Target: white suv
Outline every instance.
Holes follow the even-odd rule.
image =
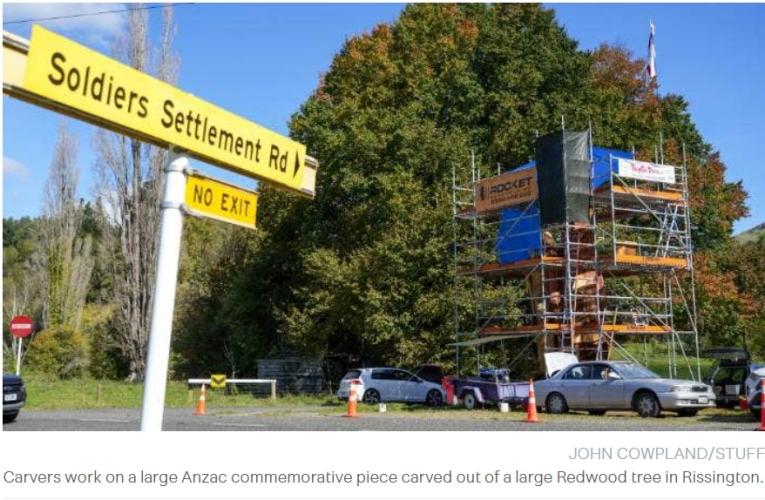
[[[356,385],[357,398],[366,403],[393,402],[424,403],[430,406],[441,406],[445,400],[445,390],[438,384],[429,382],[407,371],[396,368],[384,367],[382,368],[366,368],[350,370],[341,380],[337,396],[341,399],[348,400],[351,384]]]

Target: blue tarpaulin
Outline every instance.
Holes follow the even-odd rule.
[[[497,258],[499,263],[506,264],[535,257],[541,253],[541,227],[538,200],[527,206],[512,207],[502,210],[496,244]],[[616,171],[617,162],[613,160],[609,166],[609,158],[617,158],[634,159],[633,153],[625,151],[594,146],[592,151],[593,157],[592,183],[594,190],[609,182],[610,176],[609,168]],[[536,163],[532,161],[512,170],[515,171],[535,167]]]
[[[593,167],[592,180],[593,188],[597,189],[603,185],[608,183],[610,179],[609,164],[609,158],[615,158],[634,159],[634,154],[630,152],[625,151],[594,146],[592,151],[593,157]],[[617,162],[614,160],[610,166],[613,171],[617,171]]]
[[[540,216],[538,202],[534,202],[527,207],[517,208],[513,207],[504,209],[501,214],[497,243],[496,243],[498,262],[505,264],[531,258],[538,255],[541,251]]]

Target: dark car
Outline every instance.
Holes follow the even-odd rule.
[[[741,348],[717,348],[719,349],[708,350],[703,353],[705,357],[712,358],[718,360],[716,364],[705,377],[704,381],[713,387],[715,394],[715,400],[718,407],[733,408],[739,404],[740,397],[745,396],[745,382],[747,378],[754,371],[765,366],[761,363],[752,363],[748,350]]]
[[[17,417],[26,400],[26,391],[23,381],[20,376],[9,374],[3,374],[3,423],[9,423],[14,421]]]

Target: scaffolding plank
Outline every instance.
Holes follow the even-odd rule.
[[[647,256],[624,254],[619,254],[614,257],[606,257],[601,259],[604,263],[636,265],[641,266],[653,266],[669,268],[685,268],[688,264],[687,258],[675,257]]]
[[[660,325],[645,325],[623,324],[607,324],[603,326],[603,331],[608,333],[629,334],[667,334],[672,332],[672,327]]]
[[[543,332],[546,330],[540,325],[527,325],[511,328],[494,325],[492,326],[487,326],[480,329],[478,333],[480,337],[491,336],[523,337],[528,336],[532,336]]]
[[[641,198],[645,198],[675,202],[683,202],[683,196],[682,192],[677,191],[655,190],[642,188],[630,187],[614,184],[616,185],[610,186],[606,185],[605,187],[597,190],[598,194],[608,194],[609,190],[613,192],[615,196],[620,196],[629,197],[636,196]]]
[[[642,335],[649,334],[668,334],[672,332],[671,327],[660,325],[639,325],[622,323],[624,324],[605,324],[601,327],[583,326],[576,326],[574,330],[574,337],[583,335],[594,336],[595,340],[601,331],[605,333],[626,334]],[[485,327],[479,330],[479,335],[484,336],[496,335],[525,336],[532,334],[548,332],[553,333],[559,333],[561,330],[561,323],[545,323],[544,326],[540,324],[530,325],[524,325],[516,327],[506,327],[494,325]],[[581,341],[585,340],[580,338]]]
[[[533,258],[521,260],[514,262],[505,264],[495,263],[491,263],[483,264],[477,267],[465,267],[458,269],[458,274],[463,275],[477,274],[480,275],[499,275],[504,274],[523,273],[543,263],[547,265],[562,265],[564,261],[563,257],[551,256],[539,256]]]

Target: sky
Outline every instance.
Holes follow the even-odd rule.
[[[736,223],[735,233],[765,221],[765,182],[760,147],[765,141],[765,52],[760,30],[765,24],[765,5],[666,4],[546,4],[555,9],[558,20],[583,49],[593,49],[602,43],[621,44],[643,58],[646,52],[649,19],[656,25],[656,64],[661,93],[677,93],[689,100],[692,116],[705,139],[719,151],[728,168],[727,180],[742,180],[749,195],[750,216]],[[285,135],[290,117],[311,94],[347,38],[370,31],[377,23],[395,21],[403,4],[194,4],[175,7],[177,30],[175,49],[182,61],[178,87]],[[94,156],[91,147],[94,127],[3,96],[3,217],[33,216],[41,213],[45,178],[55,144],[57,127],[63,123],[78,136],[78,166],[81,172],[80,196],[90,200],[94,194]],[[42,22],[48,28],[108,55],[111,41],[124,27],[124,13],[111,13]],[[28,38],[32,24],[12,21],[84,14],[121,9],[124,4],[3,4],[3,29]],[[255,187],[252,180],[194,161],[196,169],[246,187]],[[150,11],[153,36],[157,36],[160,11]]]

